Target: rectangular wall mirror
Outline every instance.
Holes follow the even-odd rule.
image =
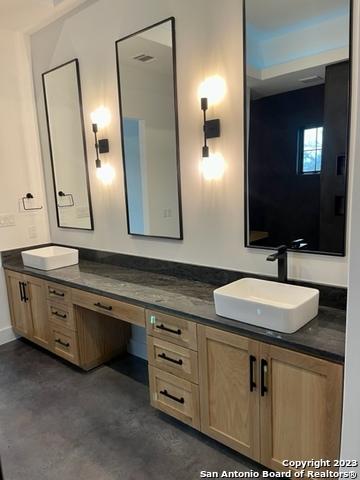
[[[57,215],[58,226],[64,228],[71,228],[93,230],[93,221],[88,173],[81,92],[79,65],[78,60],[76,59],[42,74],[51,162]]]
[[[246,189],[246,247],[273,248],[283,244],[295,249],[301,246],[302,251],[343,256],[345,251],[347,188],[350,78],[351,0],[244,0],[245,58],[244,64],[246,97],[244,121],[245,125]]]
[[[126,37],[116,42],[120,112],[128,229],[129,234],[179,239],[183,239],[182,228],[179,159],[176,84],[175,27],[175,20],[171,18]]]

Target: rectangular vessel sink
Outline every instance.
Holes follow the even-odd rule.
[[[21,252],[24,265],[33,268],[43,270],[51,270],[73,265],[78,264],[78,250],[70,248],[57,246],[51,246],[47,247],[30,250]]]
[[[294,333],[318,314],[319,298],[319,291],[316,289],[250,278],[244,278],[219,288],[214,291],[215,308],[217,315],[261,327],[286,333]]]

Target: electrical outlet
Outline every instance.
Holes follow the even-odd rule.
[[[1,215],[0,216],[0,227],[8,227],[15,226],[16,222],[15,221],[15,215],[9,214],[3,214]]]

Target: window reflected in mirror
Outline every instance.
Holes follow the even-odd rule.
[[[349,0],[267,0],[245,0],[246,60],[245,64],[246,84],[246,98],[245,118],[247,140],[245,149],[247,198],[246,221],[246,246],[270,249],[286,243],[290,248],[293,241],[302,238],[306,244],[304,251],[337,255],[345,255],[346,205],[348,158],[350,51],[350,14],[351,6]]]

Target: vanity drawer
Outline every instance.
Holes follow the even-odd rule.
[[[141,307],[129,304],[106,297],[75,289],[72,290],[72,299],[73,303],[82,307],[125,321],[129,323],[141,326],[145,326],[145,316],[144,309]]]
[[[50,335],[52,351],[56,354],[65,359],[75,364],[79,365],[79,356],[77,336],[76,332],[63,327],[59,326],[50,321]]]
[[[148,334],[166,340],[168,340],[181,346],[184,346],[193,350],[197,351],[197,326],[195,322],[188,321],[182,318],[150,310],[146,310],[146,320]]]
[[[46,293],[47,297],[49,300],[53,300],[59,303],[64,304],[70,304],[71,302],[71,289],[62,285],[55,283],[46,283]]]
[[[197,429],[200,429],[199,404],[199,393],[198,386],[192,383],[154,367],[150,365],[149,370],[150,392],[152,406],[188,424]]]
[[[48,302],[48,315],[51,322],[55,323],[60,326],[68,328],[72,330],[76,330],[76,326],[72,306],[64,305],[53,302]]]
[[[156,367],[195,383],[198,383],[198,357],[197,352],[154,337],[148,336],[148,360],[150,364]]]

